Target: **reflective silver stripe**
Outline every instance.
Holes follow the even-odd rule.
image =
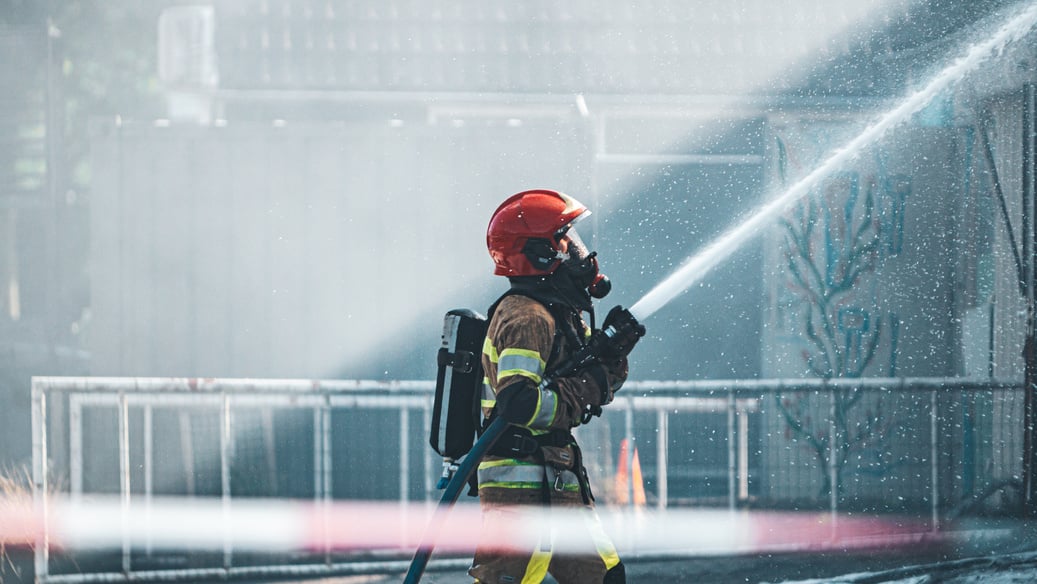
[[[548,428],[554,420],[557,412],[558,404],[558,395],[553,391],[546,389],[540,389],[540,399],[539,408],[534,416],[528,425],[531,428],[541,429]]]
[[[543,466],[526,464],[501,464],[488,467],[484,465],[480,465],[478,472],[479,483],[535,483],[539,484],[545,479],[545,470]]]
[[[499,357],[496,349],[493,345],[488,337],[485,337],[482,350],[483,354],[487,356],[491,362],[497,364]]]
[[[482,407],[493,408],[496,402],[496,394],[486,378],[484,378],[481,395],[481,403]]]
[[[512,353],[505,351],[498,361],[498,380],[505,376],[519,374],[518,372],[529,372],[528,377],[535,377],[535,382],[541,379],[544,368],[543,362],[541,359],[526,355]]]
[[[490,484],[497,487],[530,488],[541,487],[546,478],[549,488],[561,488],[568,491],[578,490],[579,484],[577,476],[574,472],[566,470],[559,471],[554,468],[520,463],[516,461],[507,460],[505,461],[493,461],[491,466],[484,464],[480,465],[478,472],[478,481],[480,485]],[[556,481],[560,475],[561,479],[560,484]]]

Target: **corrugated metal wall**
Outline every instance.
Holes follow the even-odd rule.
[[[1018,281],[1019,275],[1009,240],[1005,221],[999,216],[994,231],[995,243],[991,254],[995,266],[993,292],[988,301],[992,311],[991,349],[992,371],[995,376],[1003,378],[1023,378],[1024,364],[1022,351],[1026,333],[1026,303],[1020,291]],[[989,116],[989,139],[994,158],[994,168],[984,167],[991,197],[995,196],[993,181],[995,177],[1000,181],[1010,222],[1015,235],[1015,241],[1025,266],[1022,231],[1024,227],[1022,195],[1022,92],[1014,92],[994,97],[982,105]],[[991,471],[998,474],[1021,473],[1020,459],[999,456],[1000,452],[1012,446],[1019,452],[1023,441],[1023,396],[1014,400],[994,401],[990,406],[994,421],[991,431],[991,442],[985,445],[991,453],[993,460]]]

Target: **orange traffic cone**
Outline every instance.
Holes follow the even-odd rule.
[[[643,478],[637,448],[633,449],[631,466],[633,471],[628,470],[627,460],[628,456],[628,442],[625,438],[621,443],[614,485],[615,496],[617,504],[625,505],[630,502],[629,486],[632,477],[633,483],[632,487],[634,505],[643,507],[646,503],[646,496],[643,483]]]
[[[629,475],[627,465],[628,443],[626,439],[623,439],[620,444],[620,449],[618,459],[617,469],[614,480],[614,490],[616,503],[620,505],[625,505],[629,503],[628,485]]]
[[[638,451],[634,446],[632,464],[632,473],[634,506],[646,506],[646,495],[643,482],[642,472],[639,460]]]

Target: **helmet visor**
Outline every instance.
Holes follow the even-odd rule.
[[[591,214],[590,211],[586,211],[562,228],[556,235],[556,239],[562,248],[560,251],[570,258],[577,260],[582,260],[588,257],[590,252],[589,248],[580,236],[576,228],[577,223],[580,223],[583,219]]]
[[[567,245],[563,252],[567,254],[570,259],[579,261],[585,259],[589,256],[589,249],[578,233],[576,229],[569,229],[565,234],[562,240]]]

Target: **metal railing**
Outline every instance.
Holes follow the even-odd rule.
[[[118,496],[126,509],[135,500],[172,495],[220,497],[228,506],[235,497],[306,497],[318,502],[371,497],[404,502],[438,499],[433,485],[440,463],[427,443],[433,382],[37,377],[32,382],[33,462],[34,498],[46,515],[49,495],[62,492],[74,500],[97,492]],[[828,440],[827,469],[804,463],[817,454],[785,430],[775,401],[792,397],[809,403],[830,436],[836,435],[838,392],[859,391],[873,406],[885,399],[903,420],[885,430],[901,443],[885,448],[904,453],[881,481],[927,505],[932,530],[940,527],[942,508],[977,491],[976,476],[987,484],[1021,473],[1021,383],[957,378],[909,379],[673,381],[628,382],[603,416],[606,437],[655,447],[644,452],[645,483],[652,504],[661,509],[674,504],[758,506],[806,499],[832,513],[875,490],[865,481],[852,493],[840,485],[839,440]],[[39,582],[121,581],[148,577],[186,579],[217,576],[340,573],[399,568],[398,564],[355,563],[325,552],[304,562],[240,561],[230,540],[220,552],[216,566],[157,570],[147,561],[152,549],[134,550],[127,539],[118,552],[118,566],[87,574],[76,570],[53,570],[46,529],[36,545],[36,575]],[[941,467],[941,455],[982,470],[949,473]],[[825,477],[835,486],[826,494],[815,490]],[[972,485],[957,484],[954,477],[969,475]],[[632,468],[634,448],[626,450],[627,468]],[[53,479],[67,476],[67,486]]]

